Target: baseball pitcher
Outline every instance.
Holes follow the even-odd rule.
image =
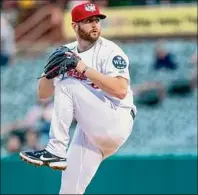
[[[44,99],[54,95],[54,108],[49,136],[49,141],[44,150],[36,151],[25,151],[20,153],[21,158],[30,163],[40,166],[48,166],[54,169],[62,170],[62,178],[60,190],[59,194],[83,194],[94,176],[99,166],[103,160],[117,151],[128,138],[131,135],[134,118],[136,114],[136,108],[133,103],[133,96],[130,88],[129,59],[120,47],[114,43],[100,36],[101,32],[101,20],[107,17],[100,12],[99,8],[95,5],[90,3],[84,3],[73,8],[71,13],[72,17],[72,27],[76,34],[76,41],[58,48],[50,55],[40,79],[38,83],[38,94],[41,99]],[[68,148],[69,139],[69,129],[74,117],[78,123],[71,143]]]

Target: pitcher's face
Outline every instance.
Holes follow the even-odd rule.
[[[100,19],[101,18],[93,16],[95,17],[90,17],[83,20],[77,23],[76,24],[76,32],[80,38],[86,41],[92,42],[91,43],[96,41],[99,37],[101,33],[101,26]]]

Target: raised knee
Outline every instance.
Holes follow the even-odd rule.
[[[74,78],[66,78],[63,80],[59,81],[56,85],[56,86],[55,90],[61,92],[69,92],[74,91],[76,87],[74,86],[79,86],[79,82],[81,82]]]
[[[69,77],[65,78],[64,80],[60,81],[65,84],[73,84],[71,85],[76,84],[82,83],[81,82],[81,81],[75,78]]]

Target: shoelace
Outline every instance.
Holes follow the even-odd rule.
[[[48,152],[45,150],[41,150],[43,151],[36,151],[35,150],[34,155],[37,155],[35,156],[46,154]]]

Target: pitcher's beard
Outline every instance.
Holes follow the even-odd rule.
[[[78,32],[79,37],[82,39],[91,43],[94,43],[97,39],[98,41],[99,35],[100,37],[100,32],[98,31],[96,36],[91,36],[91,32],[86,32],[79,27]]]

